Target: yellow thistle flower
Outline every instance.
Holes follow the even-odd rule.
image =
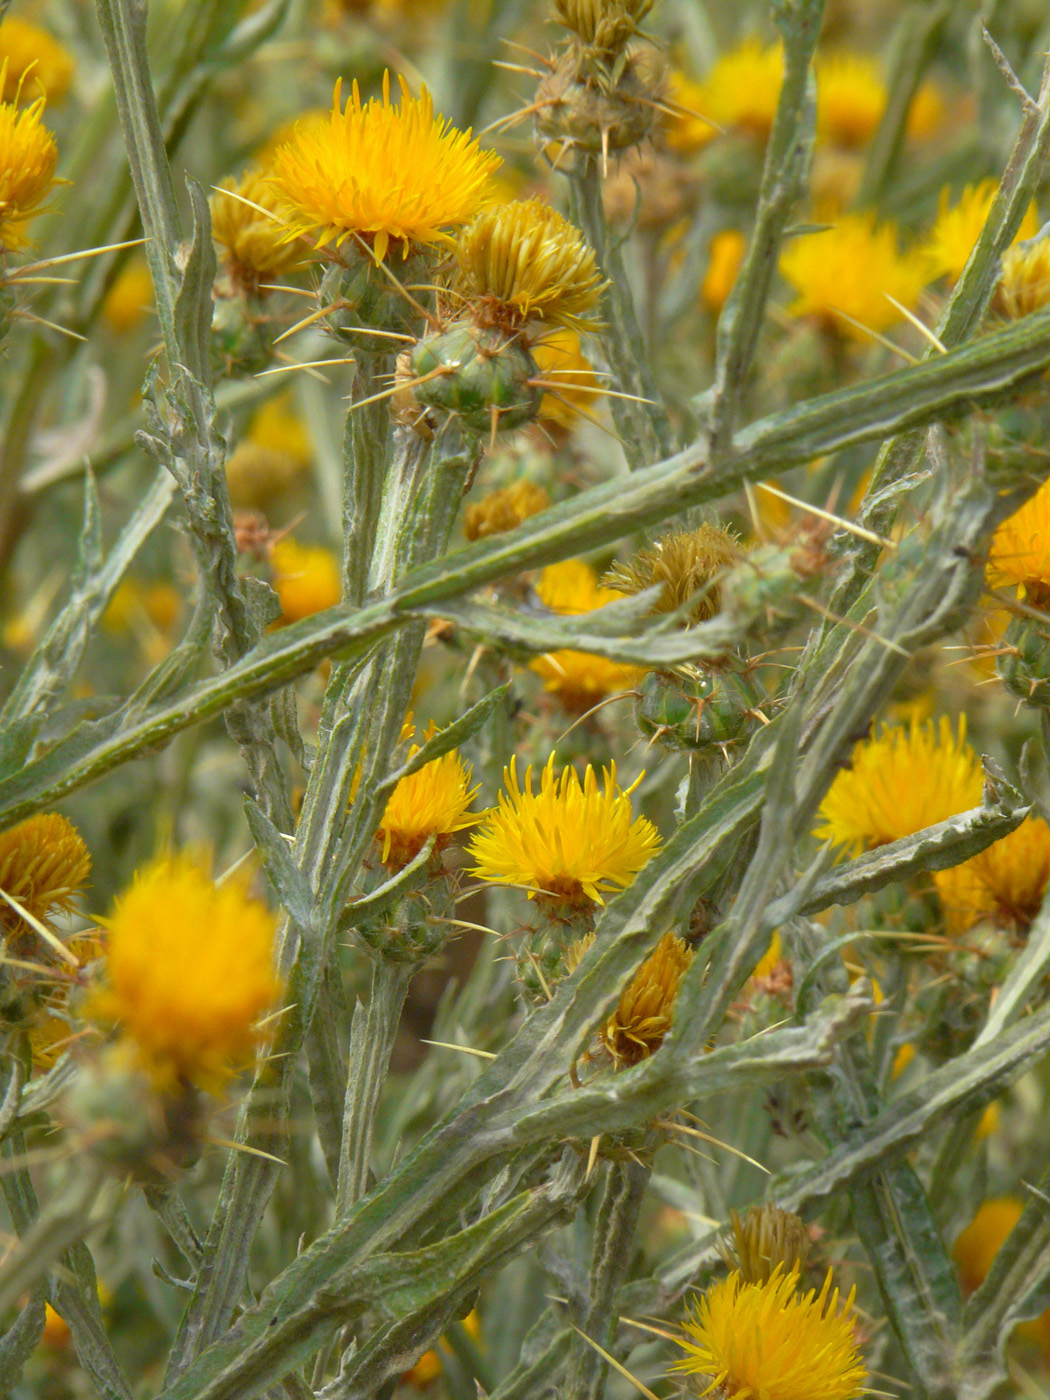
[[[889,223],[877,224],[874,212],[841,215],[831,229],[792,238],[780,258],[780,272],[799,295],[788,311],[796,317],[812,317],[825,328],[864,342],[867,338],[861,326],[880,333],[902,316],[889,299],[890,295],[909,310],[915,306],[925,281],[923,260],[913,252],[900,252],[895,226]]]
[[[815,832],[820,839],[844,845],[854,854],[899,839],[982,803],[983,774],[977,754],[965,741],[965,716],[960,719],[957,737],[948,718],[942,717],[939,724],[911,722],[910,726],[884,727],[876,737],[857,744],[852,753],[850,767],[837,775],[819,810],[824,823]]]
[[[255,162],[259,168],[270,170],[280,147],[289,143],[306,129],[322,136],[331,123],[331,113],[329,109],[319,107],[306,110],[295,117],[281,122],[255,151]]]
[[[607,696],[632,690],[643,673],[640,669],[585,652],[572,649],[559,649],[538,657],[530,663],[530,669],[542,677],[545,691],[555,695],[571,714],[584,714]],[[621,594],[615,590],[600,586],[596,572],[583,560],[567,560],[544,568],[535,590],[541,600],[551,611],[564,615],[577,615],[594,610],[620,598]]]
[[[720,575],[742,557],[739,543],[732,534],[711,524],[703,524],[697,530],[667,535],[651,547],[638,550],[627,562],[614,565],[603,578],[603,583],[617,594],[635,595],[653,586],[662,585],[662,592],[650,610],[655,613],[673,612],[692,599],[690,620],[699,622],[714,616],[721,607]]]
[[[763,979],[770,976],[784,959],[783,945],[779,932],[775,930],[772,934],[768,948],[756,965],[752,975],[753,979]]]
[[[603,1025],[600,1034],[603,1045],[618,1065],[629,1066],[639,1063],[656,1052],[671,1029],[675,1001],[681,979],[693,960],[693,951],[675,934],[668,932],[661,939],[653,953],[642,963],[623,992],[616,1010]]]
[[[550,497],[545,488],[529,480],[521,480],[508,487],[493,492],[466,508],[464,519],[464,534],[472,541],[514,529],[526,519],[550,507]]]
[[[533,319],[587,333],[601,329],[601,323],[592,313],[597,309],[605,284],[597,267],[594,253],[578,230],[542,199],[529,199],[490,207],[479,212],[460,234],[455,244],[458,269],[455,289],[476,306],[482,322],[514,332]]]
[[[1032,314],[1050,303],[1050,237],[1044,236],[1024,245],[1015,244],[1003,255],[999,288],[999,296],[1007,315],[1013,319]]]
[[[708,1290],[683,1323],[686,1339],[678,1343],[688,1354],[673,1367],[677,1371],[710,1379],[701,1396],[715,1391],[738,1400],[849,1400],[862,1394],[867,1374],[854,1340],[854,1289],[840,1309],[838,1288],[832,1292],[830,1269],[820,1291],[797,1292],[798,1274],[776,1270],[766,1283],[748,1283],[735,1271]]]
[[[377,262],[385,256],[391,241],[399,242],[406,258],[411,246],[447,242],[447,230],[467,223],[484,198],[486,180],[501,162],[498,156],[482,151],[469,132],[461,132],[434,116],[432,99],[424,87],[418,100],[412,98],[402,77],[400,109],[390,105],[389,73],[384,75],[382,99],[362,104],[356,80],[345,111],[340,111],[341,82],[336,84],[331,120],[323,129],[311,124],[297,125],[292,139],[276,151],[273,168],[273,186],[282,201],[291,232],[314,237],[318,248],[329,242],[338,248],[355,233],[369,241]]]
[[[819,139],[841,146],[851,148],[864,147],[875,133],[886,107],[887,93],[878,61],[866,55],[846,51],[818,56],[815,65],[817,88],[816,130]]]
[[[248,1061],[259,1038],[255,1023],[273,1004],[282,988],[273,966],[276,915],[249,893],[246,879],[235,874],[218,886],[188,854],[161,855],[137,873],[131,886],[117,900],[109,920],[104,982],[89,995],[88,1012],[93,1020],[118,1027],[122,1042],[133,1049],[135,1059],[159,1091],[172,1092],[189,1083],[215,1093]]]
[[[637,783],[623,792],[617,787],[615,763],[603,770],[604,791],[599,791],[595,770],[588,764],[582,785],[575,768],[565,767],[559,777],[555,774],[553,753],[541,774],[539,793],[533,793],[531,766],[526,769],[524,790],[519,786],[515,763],[504,771],[505,792],[500,793],[497,807],[486,814],[482,827],[471,840],[469,851],[476,863],[470,873],[488,882],[529,887],[529,899],[539,895],[566,906],[581,908],[604,903],[604,896],[615,889],[628,887],[661,843],[654,825],[645,818],[632,819],[630,795]]]
[[[79,833],[68,819],[58,813],[46,813],[29,818],[0,834],[0,890],[14,899],[41,923],[58,913],[68,913],[91,871],[91,858]],[[0,935],[38,937],[27,928],[24,920],[6,901],[0,900]]]
[[[966,185],[955,204],[950,203],[951,193],[948,187],[942,189],[939,199],[937,218],[924,244],[923,254],[926,265],[926,280],[931,282],[943,276],[953,284],[961,274],[985,223],[998,189],[998,182],[993,178],[987,178],[976,184]],[[1034,204],[1029,204],[1014,242],[1031,238],[1038,232],[1039,221]]]
[[[58,152],[54,137],[41,123],[45,99],[39,98],[28,106],[20,109],[12,103],[0,102],[0,252],[18,250],[28,243],[23,231],[26,223],[42,211],[43,203],[56,182],[55,174]],[[0,62],[0,87],[6,87],[7,64]]]
[[[702,302],[710,311],[717,313],[722,309],[735,284],[744,260],[747,244],[746,236],[738,230],[726,229],[715,234],[711,240],[707,266],[700,290]]]
[[[935,872],[933,877],[947,920],[949,933],[960,933],[987,918],[1019,932],[1026,932],[1039,910],[1050,879],[1050,828],[1039,818],[1029,817],[1018,828],[959,866]]]
[[[995,588],[1019,587],[1022,595],[1038,607],[1050,601],[1050,481],[1046,481],[1019,510],[1005,520],[995,532],[990,549],[987,576],[988,583]]]
[[[470,787],[471,766],[453,749],[397,783],[387,803],[377,834],[382,843],[382,861],[392,873],[400,870],[416,856],[431,836],[435,837],[435,852],[447,846],[455,833],[478,823],[482,817],[467,810],[478,791],[478,786]],[[413,744],[409,751],[409,759],[419,752],[421,745]],[[431,726],[424,737],[431,738],[436,730]]]
[[[334,554],[326,548],[305,546],[287,536],[272,546],[270,557],[274,575],[273,582],[282,610],[282,623],[292,623],[336,605],[341,601],[342,589],[339,563]]]
[[[110,329],[119,334],[125,334],[135,329],[153,305],[154,293],[152,279],[147,262],[143,256],[134,256],[128,262],[117,277],[107,293],[102,305],[102,315]]]
[[[707,96],[703,85],[688,78],[681,70],[674,69],[669,73],[667,104],[671,114],[666,116],[663,129],[663,143],[669,148],[682,154],[689,154],[703,148],[719,133],[719,129],[706,114]]]
[[[0,65],[6,64],[6,73],[0,88],[0,99],[7,103],[16,103],[22,95],[41,96],[54,103],[60,102],[70,88],[75,66],[72,57],[48,32],[25,20],[8,14],[0,22]]]
[[[302,261],[301,248],[288,240],[286,225],[268,175],[263,169],[251,169],[241,176],[226,178],[211,200],[213,238],[223,251],[223,262],[235,287],[257,293],[260,284],[271,280],[289,271]]]
[[[694,108],[722,128],[744,131],[764,140],[769,135],[777,107],[783,76],[783,49],[780,42],[767,46],[752,36],[721,56],[702,81],[695,101],[681,104]]]
[[[538,378],[557,388],[545,391],[537,416],[550,427],[566,429],[577,421],[581,413],[585,416],[592,414],[595,405],[602,399],[601,386],[590,361],[582,354],[579,335],[576,331],[562,329],[551,332],[530,348],[540,373]]]

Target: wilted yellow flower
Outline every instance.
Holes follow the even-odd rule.
[[[1030,816],[1018,828],[967,861],[950,869],[934,872],[933,879],[946,914],[949,932],[959,933],[987,918],[1018,932],[1026,932],[1039,910],[1050,879],[1050,829],[1042,819]]]
[[[1007,316],[1015,319],[1031,314],[1050,303],[1050,237],[1044,236],[1021,246],[1016,243],[1004,253],[998,292]]]
[[[867,1374],[854,1340],[854,1289],[840,1309],[838,1289],[831,1293],[831,1271],[827,1273],[821,1291],[797,1292],[798,1275],[777,1270],[765,1283],[748,1283],[735,1271],[708,1290],[683,1323],[686,1339],[677,1343],[688,1353],[673,1369],[710,1380],[700,1395],[716,1391],[735,1400],[849,1400],[862,1394]]]
[[[795,317],[814,317],[823,327],[862,341],[867,339],[861,326],[880,333],[903,315],[888,297],[910,309],[914,307],[925,280],[922,260],[914,253],[900,251],[895,226],[889,223],[877,224],[874,212],[841,215],[831,229],[792,238],[780,258],[780,272],[799,295],[787,310]]]
[[[41,123],[45,99],[39,98],[28,106],[20,109],[12,103],[0,102],[0,252],[21,249],[28,242],[23,231],[26,223],[42,211],[43,203],[56,182],[55,174],[58,152],[54,137]],[[0,64],[0,87],[6,87],[7,64]]]
[[[606,587],[618,594],[634,595],[660,584],[663,591],[651,608],[652,613],[673,612],[691,600],[690,620],[697,622],[714,617],[721,605],[720,576],[742,556],[739,542],[731,533],[711,524],[703,524],[695,530],[665,536],[650,547],[639,550],[627,561],[613,566],[602,579]]]
[[[678,102],[701,113],[721,128],[745,131],[764,140],[769,135],[777,107],[783,76],[783,49],[780,42],[767,46],[755,37],[749,37],[720,57],[696,90],[675,97]]]
[[[470,787],[471,766],[453,749],[397,783],[387,803],[377,834],[382,843],[382,861],[392,871],[399,871],[416,856],[431,836],[435,837],[435,851],[445,848],[454,834],[479,822],[481,816],[467,811],[478,790],[478,786]],[[419,752],[421,745],[415,744],[409,749],[409,759]],[[425,737],[430,738],[435,731],[432,726]]]
[[[602,1026],[600,1034],[603,1045],[618,1065],[632,1066],[654,1054],[670,1030],[680,980],[693,960],[693,953],[681,938],[668,931],[661,939],[653,953],[642,963],[622,993],[617,1009]]]
[[[74,71],[73,58],[48,32],[25,20],[8,14],[0,22],[0,67],[6,62],[6,72],[0,88],[0,99],[7,103],[17,102],[20,96],[34,98],[41,96],[53,103],[59,103],[69,89]]]
[[[519,786],[515,764],[504,770],[505,791],[500,793],[497,807],[486,814],[482,827],[471,840],[469,851],[476,864],[470,873],[489,882],[528,887],[530,899],[538,895],[567,906],[580,908],[604,903],[604,896],[617,887],[626,889],[661,843],[655,827],[645,818],[632,819],[630,792],[617,788],[615,763],[603,770],[603,791],[599,791],[595,770],[588,764],[582,785],[575,769],[568,766],[556,777],[553,753],[541,775],[539,793],[533,793],[531,766],[526,769],[524,790]]]
[[[747,245],[745,235],[738,230],[726,229],[715,234],[710,242],[708,263],[701,286],[701,298],[706,307],[714,313],[721,310],[734,286],[743,263]]]
[[[850,148],[862,147],[869,142],[879,124],[886,106],[887,94],[879,63],[868,55],[844,51],[818,56],[814,65],[817,85],[816,135],[822,140]]]
[[[465,224],[480,207],[487,179],[500,163],[499,157],[482,151],[469,132],[461,132],[434,116],[432,99],[424,87],[419,98],[413,100],[402,77],[400,109],[390,105],[389,74],[384,75],[382,99],[362,104],[356,80],[345,111],[340,111],[341,82],[336,84],[331,121],[320,129],[313,123],[297,125],[292,139],[276,151],[272,183],[282,201],[291,231],[314,238],[318,247],[331,242],[338,248],[355,233],[369,242],[376,260],[383,259],[391,241],[399,242],[406,257],[411,245],[447,242],[447,230]]]
[[[583,332],[599,330],[601,323],[595,316],[604,285],[594,254],[578,230],[542,199],[532,199],[491,206],[478,212],[456,240],[457,277],[454,288],[471,303],[474,316],[483,324],[492,324],[513,332],[534,320]]]
[[[750,1207],[742,1219],[736,1210],[730,1210],[731,1236],[720,1245],[720,1251],[728,1264],[739,1272],[745,1283],[762,1285],[767,1283],[778,1270],[789,1275],[800,1273],[805,1265],[809,1249],[809,1237],[804,1223],[799,1216],[769,1203]]]
[[[548,508],[551,502],[546,488],[527,480],[523,480],[493,492],[467,507],[464,516],[464,534],[472,541],[514,529],[526,519]]]
[[[589,359],[582,354],[579,335],[576,331],[563,329],[553,331],[531,346],[531,352],[540,372],[539,378],[554,387],[545,392],[538,415],[549,427],[567,428],[582,415],[589,416],[602,397],[601,385]]]
[[[948,187],[942,189],[939,199],[937,219],[925,242],[923,252],[926,263],[927,280],[932,281],[944,275],[953,284],[961,274],[985,223],[998,189],[998,182],[992,177],[964,187],[956,203],[950,204],[951,193]],[[1014,242],[1033,237],[1038,231],[1039,221],[1034,204],[1029,204]]]
[[[282,987],[273,965],[276,917],[264,904],[250,895],[245,878],[235,874],[218,885],[186,854],[160,856],[137,873],[132,884],[117,901],[109,921],[104,981],[90,996],[89,1013],[94,1020],[118,1027],[122,1041],[133,1047],[136,1061],[160,1091],[174,1091],[189,1083],[215,1093],[244,1065],[259,1037],[254,1023],[272,1006]]]
[[[273,584],[281,605],[283,623],[292,623],[340,603],[342,591],[339,563],[332,551],[320,546],[305,546],[286,536],[273,545],[270,554],[273,571]]]
[[[10,896],[38,921],[46,922],[57,913],[68,913],[91,872],[91,858],[79,833],[68,819],[56,812],[31,817],[0,834],[0,891]],[[38,939],[19,914],[5,900],[0,900],[0,936]]]
[[[102,314],[108,326],[118,334],[127,333],[137,327],[153,304],[154,293],[151,274],[145,258],[138,255],[131,258],[120,272],[107,293],[102,305]]]
[[[257,292],[260,284],[271,280],[295,267],[302,259],[302,247],[288,240],[285,220],[267,172],[262,169],[251,169],[241,176],[226,178],[211,200],[213,238],[221,247],[225,266],[235,286],[246,291]]]
[[[854,855],[913,833],[981,804],[983,785],[982,769],[976,753],[965,741],[965,717],[960,718],[957,736],[947,716],[938,723],[913,721],[908,727],[883,727],[878,735],[854,746],[849,768],[838,773],[819,810],[823,821],[816,833],[819,838],[847,846]]]
[[[1000,525],[993,536],[987,572],[988,583],[995,588],[1019,587],[1023,596],[1038,608],[1050,602],[1050,481],[1046,481],[1023,506]]]

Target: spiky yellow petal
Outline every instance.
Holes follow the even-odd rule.
[[[817,89],[817,135],[822,140],[850,148],[863,147],[870,141],[878,126],[886,106],[887,92],[878,62],[869,55],[843,51],[818,56],[815,65]]]
[[[932,281],[943,276],[953,284],[961,274],[985,223],[998,189],[996,180],[989,178],[963,188],[956,202],[951,203],[951,190],[946,186],[940,193],[937,218],[924,244],[923,253],[927,268],[927,280]],[[1014,242],[1032,238],[1038,230],[1039,222],[1034,204],[1029,204]]]
[[[934,881],[947,918],[949,933],[962,932],[986,918],[1020,933],[1026,933],[1041,906],[1050,878],[1050,828],[1040,818],[1028,818],[1018,828],[959,866],[934,873]]]
[[[11,896],[34,917],[43,922],[56,912],[68,912],[91,871],[91,858],[79,833],[68,819],[56,812],[31,817],[0,834],[0,890]],[[24,921],[6,902],[0,901],[0,932],[25,932]]]
[[[471,767],[455,749],[428,763],[397,783],[387,803],[377,834],[382,844],[382,861],[392,871],[400,870],[416,856],[431,836],[436,838],[435,849],[447,845],[454,833],[468,828],[481,820],[481,816],[468,810],[478,790],[478,786],[470,787]],[[413,745],[409,751],[409,759],[419,752],[421,746]],[[433,728],[425,735],[432,738]]]
[[[22,109],[8,102],[0,102],[0,249],[16,250],[26,246],[25,224],[41,211],[45,200],[56,182],[55,175],[58,153],[54,138],[41,121],[45,99],[40,98]],[[6,81],[7,65],[0,63],[0,87]]]
[[[988,583],[995,588],[1017,587],[1038,607],[1050,600],[1050,481],[1046,481],[1023,506],[1000,525],[993,536],[987,572]]]

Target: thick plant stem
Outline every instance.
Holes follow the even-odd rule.
[[[341,1218],[359,1200],[367,1188],[375,1118],[406,995],[415,966],[379,956],[374,963],[368,1005],[356,1007],[352,1023],[347,1086],[343,1122],[343,1148],[336,1199],[336,1217]]]
[[[599,156],[581,153],[571,178],[571,211],[589,240],[610,283],[604,301],[609,331],[601,340],[619,393],[637,398],[610,398],[610,406],[628,463],[633,471],[671,454],[676,446],[668,415],[648,367],[648,355],[635,310],[627,274],[617,243],[609,235],[603,206]]]
[[[602,1400],[609,1367],[596,1347],[608,1352],[614,1343],[619,1319],[618,1302],[621,1289],[628,1275],[639,1212],[651,1172],[649,1165],[636,1160],[610,1163],[595,1225],[587,1310],[579,1322],[579,1331],[585,1335],[576,1337],[569,1366],[565,1400]]]

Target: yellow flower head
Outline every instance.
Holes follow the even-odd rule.
[[[961,865],[934,873],[934,881],[946,915],[949,933],[960,933],[987,918],[1019,932],[1026,932],[1039,910],[1050,879],[1050,829],[1042,819],[1029,817],[1016,829]]]
[[[104,983],[90,995],[90,1015],[99,1022],[118,1026],[122,1040],[133,1047],[136,1060],[160,1091],[173,1091],[187,1082],[214,1093],[247,1062],[259,1037],[254,1023],[272,1006],[282,987],[273,967],[276,916],[249,893],[245,879],[234,875],[218,886],[189,855],[162,855],[138,872],[132,884],[117,901],[109,921]]]
[[[621,593],[614,589],[602,586],[594,569],[583,560],[564,560],[544,568],[535,590],[543,604],[553,612],[565,615],[574,615],[592,611],[620,599]]]
[[[146,259],[140,255],[131,258],[114,281],[102,303],[102,314],[108,326],[118,334],[128,333],[137,327],[153,304],[154,293],[152,279]]]
[[[742,556],[739,543],[732,534],[711,524],[703,524],[695,530],[666,536],[650,547],[641,549],[625,563],[614,565],[604,577],[603,582],[617,593],[634,595],[654,586],[662,584],[662,592],[651,608],[654,613],[673,612],[692,599],[691,620],[699,622],[714,616],[721,607],[720,576]]]
[[[542,199],[533,199],[492,206],[479,212],[455,241],[458,274],[454,288],[475,305],[483,323],[494,324],[510,331],[518,330],[532,319],[581,331],[597,331],[602,324],[594,317],[604,286],[594,254],[578,230]]]
[[[653,953],[642,963],[623,992],[616,1010],[601,1028],[601,1041],[618,1065],[632,1066],[656,1053],[670,1029],[680,980],[693,960],[693,953],[681,938],[668,931],[661,939]]]
[[[824,823],[816,831],[817,837],[847,846],[853,854],[896,840],[981,804],[983,785],[982,769],[976,753],[965,741],[965,718],[960,719],[957,736],[946,716],[938,723],[913,721],[909,727],[883,727],[878,735],[855,746],[849,768],[837,774],[819,810]]]
[[[813,1289],[803,1294],[797,1291],[798,1275],[777,1270],[766,1283],[748,1283],[735,1271],[708,1290],[684,1322],[686,1339],[678,1343],[688,1355],[674,1366],[674,1370],[710,1379],[701,1396],[716,1391],[735,1400],[850,1400],[862,1393],[867,1374],[854,1340],[853,1290],[840,1309],[838,1289],[831,1292],[830,1269],[818,1295]]]
[[[1019,587],[1023,595],[1038,607],[1050,600],[1050,481],[1046,481],[1025,504],[998,527],[992,541],[987,572],[988,583],[995,588]]]
[[[1023,1204],[1016,1196],[991,1197],[982,1202],[970,1224],[957,1237],[952,1251],[964,1293],[968,1294],[976,1290],[984,1281],[1001,1246],[1016,1224],[1022,1214]]]
[[[4,102],[15,103],[21,96],[42,97],[54,103],[60,102],[69,89],[74,71],[74,63],[70,54],[46,31],[23,19],[8,15],[0,22],[0,65],[6,64],[6,74],[0,86],[0,97]]]
[[[914,308],[925,281],[923,262],[915,253],[901,253],[894,224],[877,224],[874,212],[840,215],[833,227],[822,232],[798,236],[790,241],[781,256],[780,272],[799,295],[788,309],[793,316],[814,318],[824,327],[865,342],[868,338],[861,326],[880,333],[902,316],[890,297],[909,309]]]
[[[961,274],[985,223],[998,189],[997,181],[991,177],[964,188],[955,204],[950,204],[950,190],[946,186],[940,193],[937,218],[924,246],[927,280],[931,282],[943,276],[953,284]],[[1039,222],[1034,205],[1030,203],[1014,242],[1033,237],[1038,232]]]
[[[738,230],[726,229],[715,234],[710,242],[708,263],[700,289],[702,302],[711,311],[717,313],[722,309],[735,284],[744,260],[747,244],[746,236]]]
[[[508,487],[496,491],[467,507],[464,517],[464,534],[472,541],[514,529],[526,519],[549,508],[550,498],[545,488],[529,480],[521,480]]]
[[[999,297],[1008,316],[1015,319],[1028,315],[1050,304],[1050,236],[1044,236],[1023,245],[1014,244],[1003,256],[999,288]]]
[[[885,110],[887,95],[879,64],[870,56],[849,52],[840,52],[818,57],[815,64],[817,87],[816,133],[820,139],[841,146],[851,148],[864,147],[873,136]]]
[[[669,75],[667,105],[671,112],[665,116],[663,128],[663,143],[672,150],[688,154],[703,148],[719,133],[719,129],[707,115],[707,96],[704,86],[688,78],[681,70],[672,69]]]
[[[68,819],[55,812],[30,817],[0,834],[0,891],[11,897],[38,921],[45,922],[55,913],[68,913],[91,871],[91,858],[79,833]],[[0,934],[22,936],[29,932],[24,920],[6,901],[0,899]]]
[[[342,591],[339,563],[334,554],[324,547],[303,546],[287,536],[273,545],[270,555],[274,575],[273,584],[281,605],[283,623],[293,623],[340,603]]]
[[[614,662],[606,658],[571,649],[560,649],[535,658],[529,667],[543,678],[545,691],[555,695],[571,714],[584,714],[607,696],[632,690],[642,673],[638,668]],[[583,560],[568,560],[545,567],[535,588],[539,598],[551,611],[564,615],[576,615],[591,611],[621,598],[620,592],[600,585],[595,570]]]
[[[341,84],[337,82],[330,121],[322,129],[311,123],[297,126],[291,140],[279,148],[274,158],[273,187],[281,199],[290,230],[314,238],[318,247],[330,242],[338,247],[355,234],[367,239],[377,260],[383,259],[391,241],[401,242],[405,257],[411,246],[447,242],[447,230],[467,223],[482,202],[488,177],[501,162],[498,156],[482,151],[469,132],[461,132],[434,116],[432,99],[424,87],[418,100],[411,97],[404,79],[400,79],[401,108],[390,105],[389,74],[384,75],[383,98],[362,104],[356,80],[346,110],[340,111]]]
[[[431,836],[435,837],[435,851],[448,845],[454,834],[479,822],[481,817],[468,811],[479,786],[470,787],[471,767],[455,749],[426,764],[396,784],[387,803],[377,834],[382,843],[382,861],[392,871],[399,871],[416,856]],[[419,752],[421,746],[413,745],[409,751],[409,759]],[[430,739],[435,731],[432,725],[425,737]]]
[[[567,428],[577,421],[581,412],[587,417],[602,397],[601,386],[590,360],[582,354],[579,335],[574,330],[554,330],[530,348],[540,373],[539,378],[556,387],[549,388],[542,399],[538,415],[549,427]]]
[[[43,203],[56,182],[55,174],[58,152],[54,138],[41,121],[45,99],[39,98],[28,106],[20,109],[12,103],[0,102],[0,250],[18,250],[28,243],[23,231],[27,221],[41,212]],[[6,86],[7,65],[0,62],[0,87]]]
[[[268,175],[263,169],[253,169],[238,177],[228,177],[211,199],[213,238],[222,250],[224,263],[235,286],[246,291],[256,292],[260,284],[271,280],[295,267],[301,260],[301,249],[286,237],[286,225]]]
[[[681,104],[694,108],[722,128],[744,131],[762,139],[768,138],[776,111],[783,77],[783,48],[779,42],[766,47],[757,37],[750,37],[722,56],[701,82],[696,101]]]
[[[488,811],[468,850],[476,863],[470,873],[489,882],[529,887],[529,898],[540,895],[567,906],[581,908],[604,903],[604,897],[616,887],[627,888],[660,844],[656,828],[645,818],[632,819],[630,792],[617,788],[615,763],[603,770],[603,791],[599,791],[595,770],[587,765],[582,785],[575,769],[567,766],[558,777],[555,773],[553,753],[541,775],[539,793],[533,793],[531,766],[526,769],[524,790],[519,786],[515,764],[504,770],[505,791],[500,793],[497,808]]]

